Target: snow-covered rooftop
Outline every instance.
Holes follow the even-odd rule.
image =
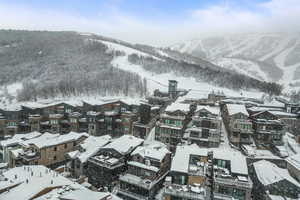
[[[111,136],[107,135],[98,137],[94,136],[89,136],[81,145],[80,143],[81,148],[85,150],[86,151],[77,153],[75,157],[79,159],[82,163],[86,162],[88,159],[89,158],[94,155],[98,152],[100,148],[107,144],[111,140]]]
[[[165,145],[162,145],[158,143],[154,143],[144,146],[140,146],[135,149],[132,153],[131,155],[134,155],[139,154],[141,157],[146,158],[155,159],[160,161],[164,158],[166,154],[170,153],[170,152],[166,147]]]
[[[70,133],[62,135],[58,134],[45,133],[39,137],[37,137],[33,139],[21,142],[23,145],[27,146],[31,144],[33,144],[39,148],[43,148],[55,145],[62,144],[68,142],[75,141],[82,137],[88,137],[90,136],[86,133],[82,133],[70,132]]]
[[[125,135],[118,138],[114,140],[114,141],[103,147],[104,148],[111,148],[122,154],[125,154],[130,153],[131,149],[132,150],[143,143],[144,141],[143,139],[135,137],[131,135]]]
[[[281,158],[273,154],[270,150],[262,149],[258,149],[255,147],[253,147],[249,145],[242,145],[242,147],[243,151],[247,154],[246,155],[252,158],[259,159],[272,159],[272,160],[276,159],[280,160]]]
[[[249,116],[248,111],[246,109],[245,105],[239,104],[227,104],[228,113],[230,116],[236,114],[241,113],[247,116]]]
[[[3,173],[3,176],[9,180],[5,181],[0,181],[0,182],[21,183],[18,186],[11,189],[6,192],[1,194],[0,199],[4,199],[27,200],[32,198],[39,193],[44,190],[51,187],[56,187],[68,185],[73,185],[74,183],[66,178],[49,169],[44,166],[38,165],[33,165],[35,166],[30,166],[16,167],[9,170]],[[80,187],[80,185],[77,186]]]
[[[214,159],[227,160],[229,160],[231,164],[231,172],[237,174],[249,175],[248,174],[248,169],[247,165],[246,158],[241,152],[233,150],[227,149],[214,149],[213,151],[213,155]]]
[[[30,132],[32,133],[22,134],[16,134],[11,138],[6,140],[0,141],[0,146],[8,146],[17,144],[23,141],[29,140],[33,138],[39,137],[42,134],[38,132]]]
[[[287,169],[283,169],[270,162],[265,160],[263,160],[253,163],[254,168],[259,181],[264,185],[269,185],[278,182],[282,180],[287,180],[298,187],[300,187],[300,184],[292,177],[290,175]]]
[[[173,102],[175,103],[173,103],[166,108],[165,111],[169,112],[173,112],[179,110],[183,111],[184,112],[189,112],[190,108],[190,105],[189,104],[179,103]]]
[[[287,158],[286,157],[286,161],[297,169],[300,170],[300,154],[296,154],[296,155],[291,156]]]
[[[270,113],[274,114],[272,115],[287,117],[291,117],[294,118],[292,117],[296,118],[297,116],[296,114],[280,111],[270,111]]]
[[[199,111],[203,109],[204,109],[215,115],[219,115],[220,113],[220,107],[214,106],[197,106],[197,110]]]
[[[13,168],[3,173],[3,176],[9,180],[5,181],[0,181],[0,187],[3,188],[18,184],[20,184],[5,192],[0,195],[0,200],[12,199],[17,200],[26,200],[34,198],[36,200],[58,200],[62,199],[69,200],[84,200],[88,198],[90,200],[101,200],[109,198],[113,200],[120,200],[119,198],[109,193],[99,192],[95,192],[88,189],[83,186],[68,179],[62,176],[56,172],[49,169],[44,166],[38,165],[32,166],[25,166]]]
[[[191,144],[193,145],[187,145],[177,146],[175,155],[174,155],[171,166],[171,171],[181,172],[184,173],[188,173],[189,167],[190,155],[196,155],[203,156],[207,156],[208,152],[208,149],[206,148],[201,148],[195,144]]]

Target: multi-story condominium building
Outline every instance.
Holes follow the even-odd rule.
[[[87,172],[85,171],[88,169],[87,164],[88,159],[98,153],[100,149],[111,141],[111,137],[108,135],[104,135],[106,136],[90,136],[86,139],[80,144],[78,146],[75,151],[69,152],[66,156],[70,159],[69,168],[69,169],[73,176],[77,178],[81,176],[86,176]]]
[[[137,113],[132,112],[128,111],[121,113],[120,117],[121,121],[121,125],[122,131],[121,129],[121,134],[132,134],[133,130],[133,126],[134,122],[136,122],[138,120]]]
[[[71,112],[73,113],[69,113],[68,117],[69,119],[70,127],[70,131],[77,132],[81,132],[80,125],[80,120],[82,116],[82,114],[78,112]]]
[[[268,161],[261,160],[250,165],[251,177],[253,181],[253,199],[258,200],[264,200],[268,199],[269,195],[279,195],[287,199],[298,199],[300,192],[300,186],[299,182],[290,175],[287,169],[280,168],[276,165]]]
[[[4,113],[4,115],[6,119],[6,135],[8,135],[12,136],[18,133],[18,125],[20,121],[21,123],[21,110],[17,109],[18,110],[6,110]]]
[[[228,200],[232,199],[247,200],[251,200],[251,193],[253,185],[248,173],[248,169],[246,159],[239,151],[230,150],[222,149],[218,149],[213,151],[213,185],[212,189],[213,193],[213,199],[218,200]]]
[[[4,139],[6,134],[6,121],[5,116],[3,116],[0,112],[0,139]]]
[[[10,138],[8,138],[5,140],[0,141],[0,157],[3,162],[9,163],[10,159],[11,161],[11,156],[10,151],[14,150],[15,149],[20,149],[21,147],[20,143],[23,141],[29,140],[33,138],[38,137],[42,134],[38,132],[30,132],[32,133],[22,134],[17,134],[13,136]]]
[[[88,159],[88,167],[87,174],[89,183],[96,187],[107,187],[110,189],[115,185],[118,180],[118,176],[126,171],[127,167],[126,163],[130,155],[135,148],[143,144],[144,140],[130,135],[125,135],[116,139],[112,142],[101,148],[97,154]]]
[[[125,174],[120,176],[119,181],[118,195],[126,199],[134,199],[138,200],[147,199],[155,199],[157,192],[163,187],[164,177],[168,174],[171,160],[171,154],[164,144],[159,144],[155,143],[144,146],[139,146],[132,152],[130,161],[127,162],[128,166],[128,169]]]
[[[100,121],[104,121],[102,113],[93,111],[88,111],[86,115],[87,122],[88,126],[88,133],[91,135],[96,136],[100,136],[101,134],[100,132],[103,127],[100,127]]]
[[[28,118],[29,124],[30,126],[30,130],[31,132],[36,131],[40,132],[41,130],[41,125],[40,127],[41,120],[42,118],[40,114],[32,114],[34,115],[29,115]]]
[[[229,137],[229,141],[235,145],[239,146],[242,144],[249,144],[253,143],[253,139],[252,137],[253,133],[253,129],[251,120],[249,119],[249,115],[246,109],[245,105],[239,104],[227,104],[224,108],[222,113],[226,129],[227,129]]]
[[[184,139],[188,141],[188,143],[194,143],[202,147],[218,147],[220,143],[221,139],[221,134],[222,120],[220,115],[220,111],[219,107],[202,106],[198,106],[198,111],[193,115],[192,120],[188,125],[188,127],[184,135]]]
[[[189,104],[175,103],[172,104],[166,108],[165,112],[160,115],[160,119],[156,122],[155,133],[155,139],[166,144],[171,151],[175,151],[177,145],[182,142],[183,135],[187,125],[193,112],[193,110]]]
[[[151,119],[151,105],[149,104],[144,103],[140,105],[139,112],[139,120],[133,123],[133,130],[132,134],[137,137],[145,139],[149,133],[152,127],[152,124],[150,123]]]
[[[88,137],[88,133],[79,133],[72,132],[63,135],[57,134],[45,133],[35,138],[24,141],[18,142],[22,147],[21,151],[19,151],[17,156],[13,158],[10,162],[12,166],[25,165],[43,165],[54,168],[63,164],[66,162],[65,154],[75,150],[80,143]]]
[[[261,145],[268,145],[272,144],[277,145],[282,145],[283,143],[282,138],[284,134],[284,124],[279,120],[277,116],[273,115],[271,112],[267,111],[263,111],[252,115],[250,117],[252,120],[254,132],[254,137],[256,144]]]
[[[209,179],[211,175],[209,167],[208,156],[208,150],[205,148],[200,148],[195,144],[190,145],[177,145],[175,156],[173,157],[170,172],[168,176],[165,181],[165,186],[163,190],[163,196],[164,200],[182,200],[186,199],[197,200],[209,200],[211,195],[210,187],[210,183]]]
[[[64,115],[62,114],[49,114],[49,118],[50,128],[52,133],[58,133],[62,132],[62,122],[64,118]]]

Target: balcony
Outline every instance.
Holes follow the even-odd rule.
[[[99,155],[101,156],[97,156],[89,158],[89,161],[99,166],[110,169],[112,170],[120,167],[125,165],[124,161],[123,163],[123,158],[122,160],[115,158],[111,158],[107,156]]]
[[[40,154],[39,152],[35,152],[30,150],[28,151],[23,152],[25,153],[20,154],[20,157],[24,160],[28,162],[33,160],[37,160],[40,159]]]
[[[190,199],[197,200],[205,200],[210,198],[206,195],[210,194],[207,192],[205,188],[201,187],[194,186],[188,185],[180,185],[167,183],[165,187],[164,188],[164,195],[168,195],[173,196]]]
[[[232,177],[228,178],[216,177],[215,176],[214,181],[217,184],[224,185],[228,185],[236,187],[243,188],[252,189],[252,186],[253,184],[250,178],[249,177],[247,182],[245,181],[241,181],[236,178],[236,179]]]
[[[133,199],[140,200],[148,200],[149,198],[150,197],[146,197],[140,194],[134,193],[135,192],[130,192],[130,191],[119,188],[118,189],[117,193],[131,198]]]
[[[284,134],[284,130],[273,130],[275,129],[271,130],[268,130],[264,129],[266,130],[260,129],[259,129],[255,131],[259,134],[277,135],[283,135]]]
[[[232,127],[231,130],[231,132],[237,132],[245,134],[253,134],[253,129],[245,129]]]
[[[219,193],[214,192],[213,196],[214,194],[214,199],[217,200],[231,200],[234,198],[232,196]]]
[[[245,138],[241,137],[240,139],[240,143],[247,144],[252,144],[253,142],[252,138]]]

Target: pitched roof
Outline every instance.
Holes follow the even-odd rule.
[[[258,180],[264,185],[266,186],[283,180],[286,180],[290,182],[296,186],[300,188],[300,184],[292,177],[290,175],[287,169],[283,169],[270,162],[265,160],[263,160],[253,163],[254,169],[255,169]]]
[[[286,159],[287,162],[299,170],[300,170],[300,153],[298,154],[297,154],[293,156],[291,156],[287,158]]]
[[[214,106],[215,107],[211,106],[197,106],[197,111],[199,111],[203,109],[204,109],[211,113],[211,114],[218,115],[220,114],[220,107]]]
[[[135,149],[132,153],[131,155],[135,155],[137,154],[143,157],[144,158],[150,158],[155,159],[161,161],[166,155],[167,154],[171,152],[166,148],[166,146],[159,144],[151,144],[144,146],[140,146]]]
[[[228,112],[228,113],[230,116],[236,114],[241,113],[247,116],[249,116],[248,111],[246,109],[245,105],[239,104],[226,104]]]
[[[193,145],[187,145],[177,146],[175,155],[174,156],[172,160],[171,171],[181,172],[184,173],[188,173],[190,157],[190,155],[208,156],[207,155],[208,153],[208,149],[206,148],[201,148],[195,144],[191,144]]]
[[[86,137],[90,136],[86,133],[82,133],[70,132],[70,133],[62,135],[58,134],[45,133],[39,137],[37,137],[33,139],[21,142],[21,144],[25,145],[26,146],[32,144],[33,144],[39,148],[44,148],[50,146],[61,144],[68,142],[75,141],[82,137]]]
[[[0,141],[0,146],[7,146],[17,144],[23,141],[29,140],[37,137],[43,135],[39,132],[30,132],[32,133],[22,134],[17,134],[15,135],[11,138],[6,140]]]
[[[247,165],[246,158],[241,152],[233,150],[227,149],[214,149],[213,151],[213,155],[214,159],[227,160],[229,160],[231,164],[231,172],[237,174],[249,175],[248,174],[248,169]]]
[[[167,112],[173,112],[179,110],[185,112],[189,112],[190,110],[190,105],[188,104],[173,102],[175,103],[170,104],[172,105],[166,106],[168,107],[164,110]]]
[[[109,143],[111,139],[111,136],[107,135],[98,137],[94,136],[89,136],[86,140],[85,139],[81,145],[80,143],[81,148],[85,150],[84,152],[79,152],[76,156],[82,163],[86,162],[88,159],[89,158],[94,155],[98,152],[100,148]]]
[[[143,143],[144,141],[143,139],[135,137],[131,135],[124,135],[119,138],[116,139],[112,142],[103,147],[104,148],[111,148],[124,155],[125,154],[129,153],[135,148]]]

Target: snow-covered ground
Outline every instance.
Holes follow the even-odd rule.
[[[211,85],[211,84],[205,82],[201,82],[196,80],[192,77],[186,77],[173,73],[168,73],[158,74],[152,73],[144,69],[142,66],[133,64],[128,61],[128,55],[120,56],[115,58],[112,62],[113,66],[127,71],[134,72],[138,74],[142,77],[148,79],[148,88],[151,93],[156,89],[167,89],[168,80],[177,80],[179,84],[178,87],[182,89],[193,90],[200,95],[207,96],[212,90],[217,91],[223,91],[226,95],[231,96],[244,96],[260,98],[263,93],[255,91],[234,91],[229,89]]]
[[[240,34],[201,38],[173,45],[172,48],[181,52],[193,54],[200,52],[209,60],[215,64],[219,65],[256,78],[267,81],[274,81],[284,85],[285,92],[288,92],[293,89],[300,89],[300,87],[288,85],[291,83],[300,83],[300,76],[295,73],[297,69],[300,70],[300,34],[280,33],[254,33],[252,34]]]
[[[244,74],[257,79],[264,81],[270,81],[268,76],[265,72],[261,70],[258,64],[252,61],[240,59],[232,58],[220,58],[215,61],[215,64],[224,68],[233,70],[241,74]]]

